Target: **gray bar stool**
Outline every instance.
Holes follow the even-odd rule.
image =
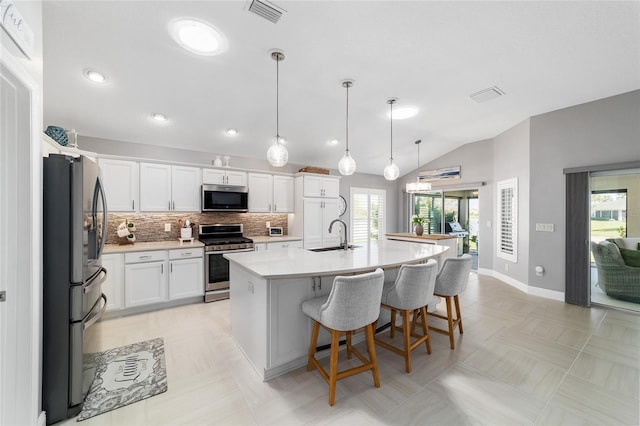
[[[411,373],[411,351],[423,343],[426,345],[427,353],[431,353],[430,337],[428,331],[426,306],[433,298],[436,277],[438,268],[435,260],[431,259],[426,264],[410,265],[402,265],[394,282],[384,282],[381,306],[391,311],[391,321],[390,338],[394,337],[396,328],[403,331],[403,348],[401,349],[375,337],[375,343],[404,357],[405,363],[405,369],[407,373]],[[395,323],[397,311],[401,313],[402,321],[402,327],[397,327]],[[415,326],[419,316],[422,335],[415,333]],[[411,343],[411,337],[417,338]],[[410,322],[410,314],[414,319]]]
[[[378,268],[374,272],[351,276],[339,276],[335,277],[330,294],[302,302],[302,311],[314,321],[308,356],[307,371],[311,371],[313,365],[329,384],[329,403],[332,407],[335,403],[336,385],[337,380],[371,369],[375,386],[380,387],[378,368],[374,340],[374,324],[379,317],[384,275],[382,269]],[[331,333],[330,360],[329,373],[319,364],[315,357],[320,324]],[[338,360],[339,338],[342,333],[346,333],[347,357],[351,358],[352,352],[362,361],[362,365],[338,372]],[[351,332],[364,327],[369,355],[368,360],[357,350],[351,346]]]
[[[451,350],[455,349],[454,336],[454,330],[457,325],[459,332],[463,335],[463,329],[458,295],[466,289],[468,282],[472,264],[472,258],[468,253],[461,257],[445,259],[442,268],[437,275],[434,296],[445,297],[447,315],[445,316],[429,309],[429,316],[447,320],[448,326],[447,330],[429,326],[430,330],[449,336]],[[453,318],[451,301],[452,297],[454,300],[457,318]]]

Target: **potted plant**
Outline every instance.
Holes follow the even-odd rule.
[[[412,222],[415,226],[414,227],[415,234],[418,236],[422,236],[424,231],[423,225],[425,221],[425,219],[417,215],[413,215],[412,218]]]

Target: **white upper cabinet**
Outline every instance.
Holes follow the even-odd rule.
[[[248,173],[248,187],[249,191],[248,204],[249,212],[260,213],[285,213],[292,212],[294,208],[293,198],[294,192],[294,182],[293,177],[258,173]]]
[[[238,186],[247,186],[247,174],[246,172],[218,169],[202,169],[202,183],[205,184],[231,185]]]
[[[273,194],[274,212],[279,213],[286,213],[294,211],[294,178],[291,176],[287,176],[273,175]]]
[[[304,183],[304,197],[339,197],[339,178],[327,176],[311,175],[303,175]]]
[[[201,169],[199,168],[180,166],[172,166],[172,211],[201,211],[200,201],[201,189],[200,185],[201,179]]]
[[[199,168],[149,163],[140,163],[140,211],[200,211],[200,187],[201,177]]]
[[[273,193],[273,179],[270,174],[248,173],[248,188],[249,192],[248,197],[248,208],[249,212],[260,213],[272,213]]]
[[[139,208],[138,193],[139,184],[138,180],[139,172],[138,162],[110,159],[99,159],[99,163],[100,167],[107,200],[107,207],[109,212],[132,212]]]

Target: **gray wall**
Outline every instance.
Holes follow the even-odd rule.
[[[496,183],[503,180],[514,178],[518,178],[518,194],[517,217],[518,222],[517,247],[517,259],[516,263],[497,257],[494,249],[490,254],[493,258],[493,269],[497,272],[507,275],[523,283],[527,283],[529,264],[529,169],[529,150],[530,124],[528,119],[494,138],[493,176],[494,180],[490,186],[494,206],[497,207],[496,190]],[[494,211],[493,217],[492,240],[497,241],[497,220],[498,212]],[[489,253],[483,252],[483,257],[488,257]]]
[[[490,139],[464,145],[422,166],[399,179],[399,195],[405,200],[409,197],[403,191],[406,183],[416,180],[419,171],[435,169],[452,166],[461,166],[461,179],[444,184],[433,183],[433,189],[451,188],[484,181],[485,186],[478,186],[479,206],[480,210],[479,215],[479,268],[493,269],[494,233],[493,229],[494,215],[494,169],[494,141]],[[398,228],[404,232],[409,213],[405,201],[402,207],[402,212],[398,218]]]
[[[530,268],[528,280],[529,285],[551,290],[565,291],[565,199],[564,168],[633,161],[640,160],[640,90],[628,93],[540,115],[531,118],[530,169],[531,182],[530,193]],[[555,233],[535,232],[535,222],[555,224]],[[537,264],[545,267],[546,273],[543,277],[536,277],[533,269]]]

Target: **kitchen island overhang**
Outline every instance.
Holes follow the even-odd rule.
[[[421,263],[433,258],[438,260],[449,248],[441,246],[399,241],[381,240],[362,244],[354,249],[323,252],[314,252],[298,248],[227,254],[223,256],[229,261],[230,279],[230,313],[232,338],[261,378],[268,380],[306,364],[311,330],[311,322],[301,309],[302,301],[329,293],[335,276],[356,274],[372,271],[379,267],[385,270],[386,279],[394,279],[400,265]],[[328,343],[328,334],[321,333],[318,345]]]

